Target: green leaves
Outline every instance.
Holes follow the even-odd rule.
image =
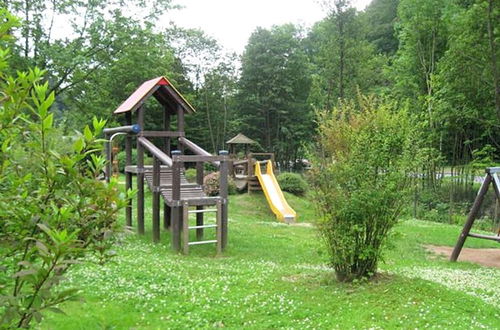
[[[330,262],[335,269],[339,280],[348,281],[358,278],[371,276],[376,272],[377,264],[390,229],[394,226],[403,207],[406,203],[411,179],[409,175],[417,165],[418,153],[418,141],[414,141],[414,128],[406,112],[396,108],[390,103],[381,102],[375,98],[361,97],[358,105],[346,103],[330,112],[320,112],[318,120],[319,146],[312,172],[312,178],[315,189],[315,203],[322,216],[319,226],[320,232],[325,240],[330,257]]]

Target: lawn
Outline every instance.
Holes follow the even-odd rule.
[[[369,283],[341,284],[336,282],[331,269],[327,268],[327,257],[314,227],[309,225],[315,217],[312,205],[307,199],[287,195],[290,205],[295,208],[299,217],[299,224],[291,226],[277,223],[270,211],[262,194],[231,196],[229,211],[229,247],[222,257],[215,257],[215,248],[211,246],[193,246],[189,256],[178,255],[170,250],[168,232],[162,232],[162,244],[151,243],[150,222],[145,236],[129,235],[116,248],[117,258],[102,267],[90,260],[74,268],[68,276],[68,285],[80,287],[83,301],[67,303],[62,307],[67,315],[49,313],[39,328],[46,329],[119,329],[210,328],[215,327],[238,328],[373,328],[447,328],[460,329],[500,327],[500,270],[464,263],[450,263],[425,251],[422,244],[453,245],[460,230],[457,226],[412,220],[402,221],[395,229],[391,238],[392,248],[386,254],[377,279]],[[468,247],[498,247],[497,243],[469,239],[467,243]],[[151,219],[149,200],[145,219]]]

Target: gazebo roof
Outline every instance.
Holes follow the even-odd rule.
[[[196,112],[192,106],[178,91],[167,78],[162,76],[146,81],[127,98],[114,112],[114,114],[126,113],[127,112],[132,112],[138,109],[149,97],[154,96],[159,103],[171,109],[174,113],[179,104],[185,112],[190,113]]]
[[[257,142],[247,137],[241,133],[240,133],[225,143],[230,144],[257,144]]]

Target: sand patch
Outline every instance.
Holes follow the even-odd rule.
[[[476,263],[484,266],[491,267],[495,267],[500,268],[500,248],[474,249],[476,248],[463,248],[457,261],[466,261]],[[425,248],[429,251],[439,255],[446,256],[444,257],[449,258],[453,250],[453,247],[443,246],[426,245]]]

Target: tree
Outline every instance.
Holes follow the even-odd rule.
[[[397,18],[397,8],[400,0],[373,0],[361,15],[367,30],[367,35],[366,37],[369,42],[375,45],[377,52],[388,55],[394,55],[398,48],[398,40],[395,32],[394,25]]]
[[[385,85],[382,69],[385,65],[386,60],[385,56],[376,56],[372,45],[367,40],[363,23],[355,9],[351,7],[349,1],[337,0],[332,2],[329,15],[314,26],[309,36],[308,46],[310,56],[314,66],[314,71],[311,94],[309,100],[317,109],[330,109],[340,101],[344,99],[353,99],[357,97],[358,91],[365,93],[375,91],[381,86]]]
[[[299,157],[302,144],[310,139],[312,132],[312,120],[311,111],[307,101],[311,82],[309,62],[305,52],[300,31],[292,25],[275,26],[269,30],[258,28],[251,36],[242,58],[241,78],[238,84],[239,93],[237,97],[239,108],[239,115],[242,122],[242,131],[249,136],[259,141],[266,151],[277,153],[277,159],[284,164],[288,164]]]

